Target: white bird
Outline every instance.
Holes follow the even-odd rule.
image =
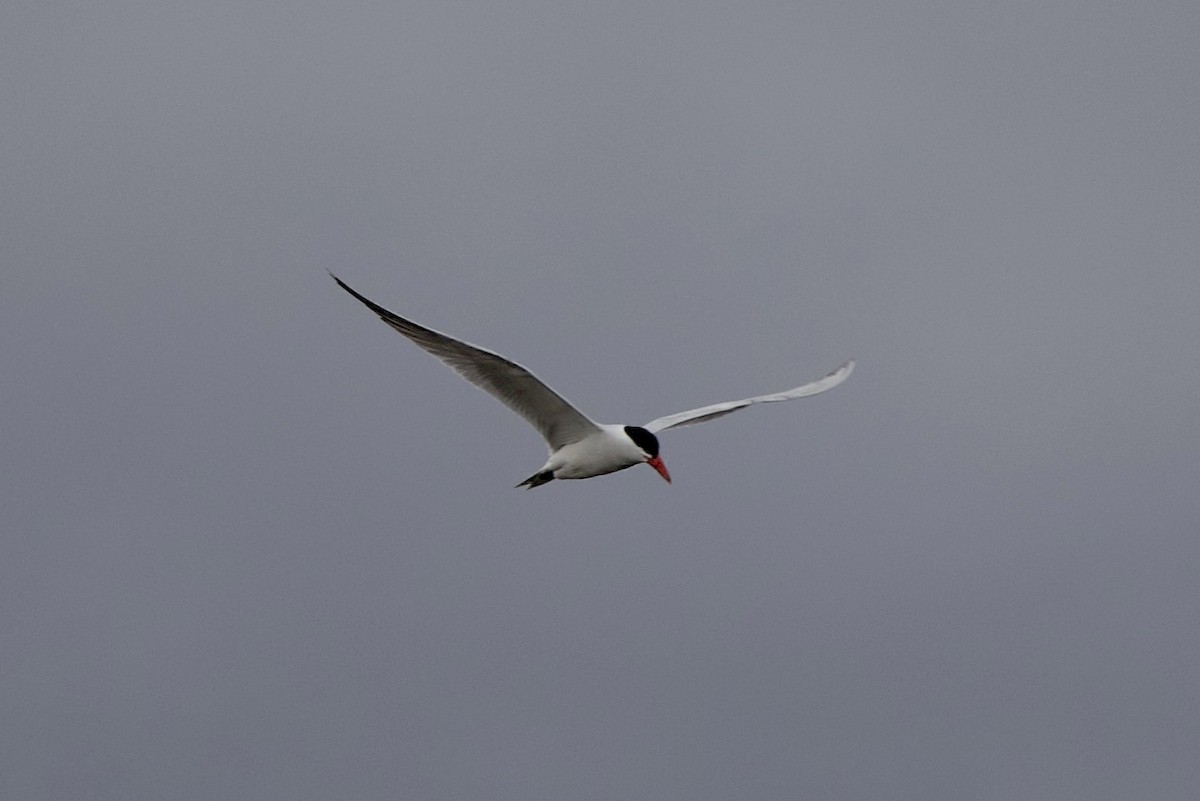
[[[671,477],[659,453],[658,431],[712,420],[754,404],[776,402],[811,396],[831,389],[846,380],[856,364],[851,359],[819,380],[786,391],[706,406],[657,418],[641,426],[597,424],[523,367],[494,352],[463,342],[401,317],[371,301],[330,273],[336,283],[376,313],[384,322],[526,419],[545,438],[551,454],[543,467],[516,487],[534,488],[555,479],[583,479],[618,471],[644,462],[670,483]]]

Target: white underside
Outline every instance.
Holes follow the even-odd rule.
[[[601,425],[600,431],[580,441],[566,445],[551,454],[542,471],[551,471],[556,479],[582,479],[618,471],[646,461],[646,457],[625,433],[622,426],[612,425]]]

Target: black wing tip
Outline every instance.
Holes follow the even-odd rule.
[[[356,291],[331,271],[327,270],[329,275],[340,287],[360,300],[364,300],[364,298]]]
[[[326,270],[332,279],[343,289],[365,305],[386,321],[387,319],[397,317],[393,313],[362,295],[329,270]]]

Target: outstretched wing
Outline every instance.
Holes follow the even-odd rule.
[[[455,370],[468,381],[486,391],[528,421],[545,439],[552,452],[563,446],[580,440],[600,430],[599,426],[523,367],[494,352],[466,343],[403,318],[364,297],[330,272],[337,284],[373,311],[392,328]]]
[[[713,420],[738,410],[755,404],[785,401],[815,395],[826,391],[842,383],[849,377],[856,363],[850,359],[835,370],[819,380],[782,392],[715,404],[658,418],[644,425],[644,428],[652,432]]]

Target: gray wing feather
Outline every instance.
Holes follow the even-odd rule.
[[[821,379],[786,391],[739,400],[715,404],[658,418],[642,426],[651,432],[657,432],[668,429],[713,420],[754,404],[785,401],[815,395],[829,390],[845,381],[855,367],[855,360],[849,360]]]
[[[417,345],[455,370],[468,381],[486,391],[528,421],[544,438],[552,451],[582,439],[600,430],[599,426],[523,367],[492,351],[466,343],[403,318],[364,297],[330,272],[337,284],[377,314],[383,321]]]

